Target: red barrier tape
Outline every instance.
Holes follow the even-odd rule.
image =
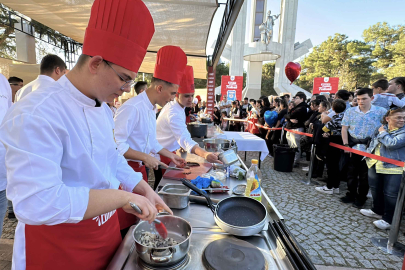
[[[309,137],[313,137],[313,135],[308,133],[301,132],[293,130],[285,129],[286,131],[297,134],[302,135],[308,136]]]
[[[240,119],[226,118],[222,118],[225,120],[239,122],[247,122],[249,121],[244,119]]]
[[[363,156],[371,158],[377,160],[395,165],[400,167],[404,167],[405,163],[397,160],[391,159],[384,157],[372,154],[362,151],[343,146],[338,144],[332,143],[329,144],[333,147],[334,147],[353,153]],[[312,137],[314,136],[311,134],[301,132],[287,129],[284,130],[297,134]]]
[[[272,128],[266,127],[256,123],[255,125],[260,128],[262,128],[268,130],[282,130],[282,128]]]
[[[400,167],[404,167],[405,165],[405,163],[400,161],[391,159],[384,157],[372,154],[362,151],[343,146],[338,144],[332,143],[330,143],[331,146],[357,154],[363,156],[378,160],[384,162],[392,164]]]

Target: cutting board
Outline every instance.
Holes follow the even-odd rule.
[[[190,169],[186,169],[183,171],[171,170],[167,170],[164,175],[163,177],[167,179],[175,180],[179,180],[183,178],[185,178],[189,180],[192,180],[196,178],[196,177],[206,173],[212,168],[212,164],[210,163],[198,163],[201,165],[197,167],[191,167]],[[170,163],[169,167],[170,166],[175,166],[174,163]],[[191,174],[185,174],[182,172],[191,172]]]

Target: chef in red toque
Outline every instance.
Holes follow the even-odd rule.
[[[150,155],[150,153],[159,154],[179,166],[184,166],[185,161],[179,156],[162,147],[156,139],[156,116],[155,109],[157,104],[162,107],[174,99],[184,72],[187,62],[187,56],[181,48],[176,46],[163,46],[157,53],[156,63],[154,72],[150,87],[147,90],[125,102],[118,110],[115,117],[115,139],[118,145],[118,151],[127,159],[128,163],[134,170],[143,174],[143,179],[147,182],[146,166],[157,171],[159,165],[168,166]],[[121,230],[127,229],[136,222],[136,217],[121,210],[118,210],[120,225]]]
[[[154,24],[150,12],[141,0],[118,1],[114,0],[95,0],[91,10],[90,20],[84,38],[83,52],[74,68],[67,74],[51,85],[31,93],[29,98],[21,100],[8,111],[0,128],[0,140],[6,148],[7,185],[7,196],[13,202],[15,214],[19,221],[16,230],[12,265],[13,269],[56,269],[61,270],[84,269],[88,270],[105,269],[109,263],[121,241],[116,209],[120,208],[150,222],[155,218],[158,209],[172,212],[142,178],[142,174],[134,172],[120,153],[114,140],[114,124],[111,111],[106,103],[130,90],[154,32]],[[139,215],[130,207],[129,202],[135,202],[144,213]],[[124,190],[117,190],[121,184]]]
[[[214,163],[223,163],[218,160],[218,154],[216,153],[208,152],[201,148],[192,138],[187,128],[185,112],[184,111],[186,107],[191,107],[193,100],[195,90],[194,83],[194,77],[193,68],[190,66],[186,66],[185,72],[180,84],[177,95],[174,101],[169,102],[162,110],[157,120],[157,124],[156,128],[158,141],[161,146],[170,151],[175,151],[181,147],[189,153],[195,154],[204,158],[209,162]],[[161,160],[167,164],[171,162],[166,158],[161,156]]]

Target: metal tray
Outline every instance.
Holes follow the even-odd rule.
[[[189,196],[191,192],[191,190],[185,186],[181,184],[167,184],[157,193],[162,196],[163,200],[168,206],[168,207],[176,209],[183,209],[187,207],[189,202]]]

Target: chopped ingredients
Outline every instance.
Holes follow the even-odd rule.
[[[169,237],[165,239],[163,239],[160,235],[145,231],[141,233],[141,237],[139,239],[140,244],[144,246],[156,248],[160,248],[173,246],[178,244],[178,242],[174,240],[175,239]]]

